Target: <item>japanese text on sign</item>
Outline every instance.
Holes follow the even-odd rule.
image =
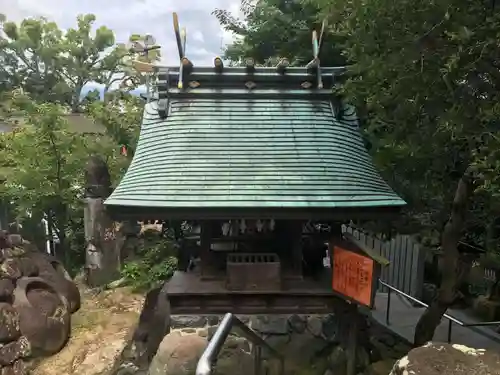
[[[334,247],[333,254],[333,275],[332,286],[334,291],[343,295],[359,303],[370,307],[372,303],[372,294],[374,262],[372,259],[338,247]]]

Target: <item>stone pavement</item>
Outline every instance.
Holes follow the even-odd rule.
[[[386,324],[387,299],[387,293],[377,293],[375,304],[375,308],[372,312],[372,316],[381,324],[387,327],[410,342],[413,342],[414,332],[415,327],[420,317],[426,309],[413,307],[407,300],[393,292],[391,296],[391,301],[389,325]],[[463,327],[453,323],[452,328],[451,343],[460,344],[479,349],[493,349],[500,350],[500,334],[493,331],[491,327]],[[449,321],[444,317],[435,334],[434,341],[447,342]],[[474,323],[478,321],[459,310],[448,309],[448,314],[465,323]]]

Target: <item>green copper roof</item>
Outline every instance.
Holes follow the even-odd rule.
[[[164,211],[166,216],[184,209],[199,211],[210,209],[327,209],[330,213],[337,209],[397,207],[405,204],[382,179],[374,167],[361,138],[354,110],[350,107],[344,107],[338,120],[331,95],[312,96],[302,90],[302,95],[278,96],[255,95],[247,90],[247,95],[224,96],[196,95],[196,90],[191,90],[192,95],[171,95],[166,106],[166,118],[160,118],[157,101],[149,102],[145,108],[139,141],[134,158],[125,176],[105,203],[111,211],[139,208]]]

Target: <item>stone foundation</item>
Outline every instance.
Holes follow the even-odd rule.
[[[345,346],[347,338],[346,331],[337,316],[331,314],[324,316],[313,315],[261,316],[239,316],[240,319],[261,335],[264,340],[285,355],[286,375],[345,375],[347,360]],[[216,316],[171,316],[172,332],[164,338],[150,366],[148,375],[176,375],[193,374],[199,357],[216,330],[222,317]],[[359,314],[357,318],[364,323],[359,330],[360,346],[357,355],[357,374],[384,375],[388,374],[395,361],[408,353],[411,348],[409,343],[393,334],[367,316]],[[235,335],[231,335],[219,357],[215,372],[220,375],[245,374],[253,374],[252,344]],[[276,361],[266,355],[263,350],[263,365],[269,374],[277,374]],[[138,370],[126,374],[140,374]]]

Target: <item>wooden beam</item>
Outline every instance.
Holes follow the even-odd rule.
[[[221,58],[217,56],[216,58],[215,56],[214,63],[215,70],[217,73],[221,73],[223,70],[224,66],[223,62]]]
[[[280,60],[276,67],[276,71],[277,70],[279,74],[284,74],[286,69],[288,68],[289,64],[289,60],[285,58],[284,58]]]
[[[183,59],[185,52],[183,49],[183,45],[181,37],[179,24],[177,12],[173,12],[173,21],[174,31],[176,38],[177,48],[178,46],[179,59]]]
[[[205,98],[212,99],[233,97],[234,98],[259,99],[294,99],[298,98],[305,99],[317,99],[330,100],[333,95],[331,90],[323,89],[322,90],[316,89],[311,85],[311,89],[306,90],[298,85],[296,89],[292,89],[288,88],[284,89],[259,89],[256,82],[250,76],[247,81],[243,81],[241,87],[221,88],[210,88],[208,84],[204,84],[203,81],[197,80],[190,76],[190,80],[200,82],[200,87],[185,90],[176,88],[169,88],[168,92],[171,97],[182,98]],[[251,91],[247,90],[251,87]]]
[[[245,66],[247,73],[253,73],[255,70],[255,62],[253,58],[247,58],[245,61]]]
[[[181,63],[183,66],[183,76],[185,77],[189,74],[190,74],[193,68],[193,64],[187,57],[183,57],[183,59],[181,59]]]
[[[276,67],[255,67],[255,75],[266,77],[277,77],[282,78],[282,76],[276,72]],[[347,66],[337,66],[335,67],[322,67],[322,76],[329,76],[334,75],[339,76],[345,74],[348,68]],[[240,67],[224,66],[224,75],[237,77],[242,77],[246,76],[246,67]],[[299,76],[301,77],[313,75],[311,71],[305,67],[290,67],[287,68],[287,76]],[[195,66],[192,74],[209,78],[214,76],[214,70],[212,66]],[[179,67],[175,66],[157,65],[160,76],[168,73],[170,75],[177,75],[179,71]]]
[[[209,208],[197,207],[185,208],[173,207],[127,206],[125,201],[123,205],[113,204],[106,204],[107,209],[114,218],[121,219],[133,219],[141,220],[145,219],[172,220],[196,220],[200,219],[207,220],[220,220],[239,219],[243,218],[250,219],[300,220],[321,220],[344,221],[347,219],[358,220],[368,220],[381,219],[386,220],[395,219],[399,216],[402,206],[333,208],[329,207],[319,208],[300,207],[294,208],[275,208],[257,207],[225,208],[215,207]]]

